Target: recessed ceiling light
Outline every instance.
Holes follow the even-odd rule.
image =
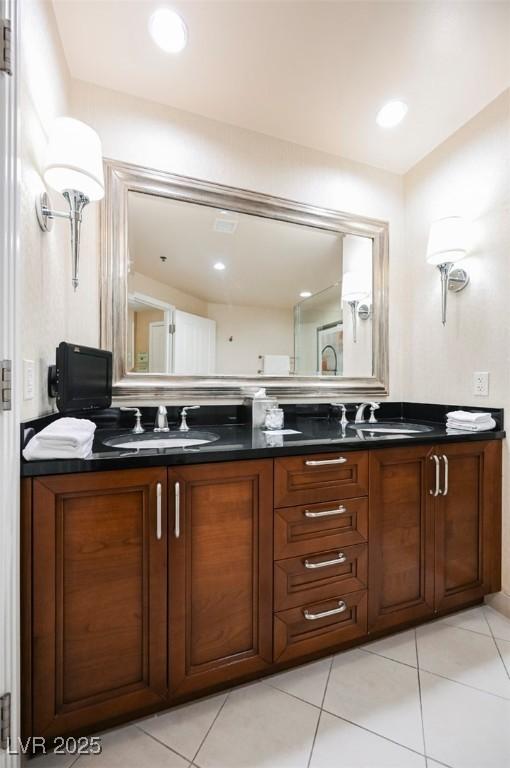
[[[186,25],[180,16],[174,11],[168,8],[160,8],[151,15],[149,21],[149,31],[155,43],[164,51],[168,53],[178,53],[183,50],[187,43],[188,34]]]
[[[301,298],[308,298],[312,296],[312,293],[309,291],[303,291],[299,294]]]
[[[222,271],[226,269],[226,267],[224,263],[222,262],[216,262],[214,265],[214,269],[220,271]]]
[[[407,113],[408,107],[405,102],[398,100],[393,100],[386,103],[377,114],[376,121],[379,126],[385,128],[389,128],[394,127],[402,121]]]

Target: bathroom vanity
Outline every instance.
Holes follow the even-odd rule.
[[[424,435],[338,436],[338,422],[316,423],[308,434],[286,438],[280,446],[261,445],[248,427],[206,428],[221,435],[218,441],[199,448],[132,452],[98,450],[91,461],[47,461],[23,465],[22,494],[23,688],[25,735],[54,736],[86,733],[164,709],[182,701],[322,656],[481,601],[486,594],[500,590],[501,532],[501,440],[505,432],[450,436],[438,423]]]
[[[481,601],[485,594],[500,590],[502,412],[494,413],[497,429],[481,434],[448,434],[444,426],[447,407],[384,402],[354,424],[320,403],[388,396],[389,371],[389,227],[387,222],[106,160],[101,255],[101,348],[112,352],[112,391],[116,403],[155,405],[144,420],[145,434],[131,413],[113,425],[100,420],[91,459],[32,462],[22,465],[23,734],[50,737],[91,732],[336,651]],[[285,407],[285,425],[296,430],[289,435],[266,434],[230,411],[225,421],[210,420],[206,403],[228,409],[262,387]],[[167,404],[203,406],[191,412],[187,444],[165,432]],[[168,420],[179,426],[177,411]]]

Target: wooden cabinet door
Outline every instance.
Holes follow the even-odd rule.
[[[465,443],[438,445],[435,450],[442,464],[441,495],[436,498],[435,510],[436,574],[435,600],[437,612],[448,611],[481,598],[486,594],[500,589],[501,537],[501,441],[478,442],[474,441]]]
[[[32,587],[33,633],[32,667],[33,711],[32,734],[50,736],[81,732],[149,710],[167,697],[167,553],[166,496],[166,470],[144,469],[44,477],[33,481],[32,531],[33,565]],[[161,502],[161,515],[158,520],[158,498]]]
[[[429,446],[414,446],[401,448],[376,450],[370,453],[369,554],[369,631],[373,632],[386,629],[434,614],[434,514],[433,497],[430,493],[434,480],[432,455],[434,449]]]
[[[209,687],[265,668],[272,661],[272,460],[208,464],[168,470],[170,547],[170,615],[169,628],[170,690],[175,696]]]

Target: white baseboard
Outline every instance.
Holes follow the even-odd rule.
[[[502,591],[497,593],[492,594],[485,597],[485,601],[488,605],[507,617],[510,618],[510,595]]]

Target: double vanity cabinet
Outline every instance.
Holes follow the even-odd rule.
[[[429,444],[195,464],[41,476],[22,480],[23,693],[25,735],[52,736],[90,732],[153,712],[201,694],[320,656],[476,602],[500,588],[501,440],[468,440]]]

